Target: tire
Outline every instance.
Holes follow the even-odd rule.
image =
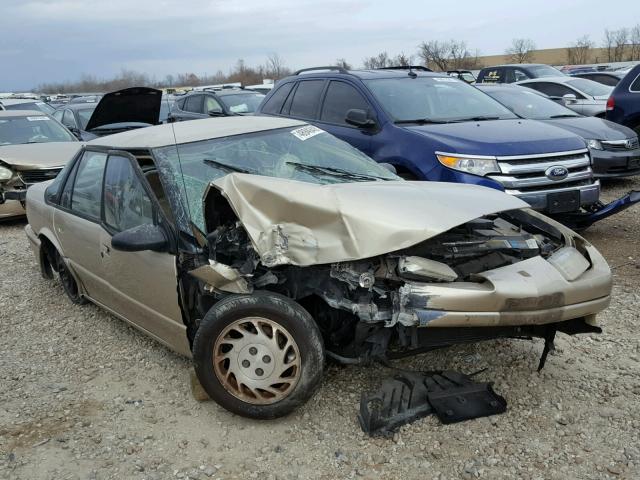
[[[56,267],[62,286],[66,294],[73,304],[82,305],[87,304],[87,300],[84,297],[80,295],[78,286],[75,278],[65,263],[60,254],[56,251],[55,253]]]
[[[321,381],[325,358],[321,334],[314,320],[308,312],[297,303],[285,296],[265,291],[259,291],[249,295],[232,295],[216,303],[206,314],[200,325],[193,342],[194,367],[199,381],[209,396],[225,409],[242,416],[257,419],[274,419],[288,414],[303,404],[311,397]]]

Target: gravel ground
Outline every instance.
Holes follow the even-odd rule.
[[[427,369],[450,368],[468,372],[487,367],[480,379],[495,381],[495,389],[509,400],[507,414],[446,426],[428,417],[404,427],[391,439],[370,439],[361,432],[356,419],[360,392],[374,389],[388,371],[381,367],[329,367],[320,390],[308,404],[288,418],[269,422],[250,421],[230,414],[212,402],[195,402],[189,387],[190,363],[95,306],[72,306],[57,283],[42,279],[23,232],[24,221],[0,224],[0,257],[2,264],[0,283],[0,432],[0,479],[162,479],[166,478],[219,479],[365,479],[484,478],[559,479],[640,478],[640,335],[637,330],[640,307],[640,208],[635,207],[588,230],[584,235],[602,251],[614,268],[615,284],[612,306],[600,316],[604,335],[558,336],[557,349],[540,375],[535,371],[543,342],[495,341],[441,350],[398,363],[398,367]],[[608,182],[603,188],[606,200],[640,186],[640,180]]]

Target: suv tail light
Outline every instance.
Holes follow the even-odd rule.
[[[606,106],[606,110],[609,111],[613,111],[615,107],[615,101],[613,96],[610,96],[607,101]]]

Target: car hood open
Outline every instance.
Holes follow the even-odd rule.
[[[148,125],[158,125],[160,112],[162,96],[162,91],[156,89],[144,87],[131,87],[104,95],[96,107],[86,126],[85,130],[88,131],[107,125],[127,123],[140,123]]]
[[[80,142],[50,142],[46,143],[40,143],[9,145],[0,147],[0,161],[13,167],[18,170],[52,168],[63,167],[81,148],[83,144]]]
[[[222,195],[226,199],[245,228],[262,263],[268,267],[284,264],[304,266],[362,259],[403,249],[419,243],[461,224],[492,213],[529,207],[522,200],[493,189],[479,186],[434,182],[380,181],[321,185],[285,179],[246,174],[231,173],[212,182],[205,192],[204,201],[205,212],[209,211]]]

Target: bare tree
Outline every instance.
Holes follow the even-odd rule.
[[[622,28],[614,32],[614,61],[620,62],[624,61],[626,48],[628,41],[628,37],[629,33],[626,28]]]
[[[581,37],[571,44],[567,49],[567,62],[570,64],[579,65],[586,64],[589,59],[591,51],[594,45],[587,34]]]
[[[342,68],[346,70],[348,70],[352,69],[352,67],[347,61],[345,58],[339,58],[335,60],[335,65]]]
[[[432,40],[427,42],[422,42],[418,47],[418,55],[426,66],[435,70],[446,71],[449,65],[449,60],[451,49],[449,42],[444,42],[436,40]]]
[[[408,56],[403,52],[401,52],[401,53],[390,59],[390,66],[408,66],[412,64],[413,57],[412,56]]]
[[[477,68],[479,52],[476,50],[475,54],[471,54],[467,47],[466,42],[452,40],[450,43],[450,59],[449,68],[458,69],[470,69]]]
[[[630,37],[629,41],[630,47],[630,60],[640,60],[640,24],[636,24],[635,26],[630,29]]]
[[[289,70],[285,67],[285,63],[283,59],[277,53],[273,53],[267,57],[266,71],[267,75],[274,79],[279,79],[289,74]]]
[[[505,50],[505,54],[509,56],[512,63],[527,63],[532,61],[534,56],[533,52],[536,48],[535,43],[530,39],[521,38],[517,39],[513,39],[510,47]]]
[[[383,68],[391,65],[390,59],[387,52],[382,52],[375,56],[365,58],[363,61],[364,68],[369,69]]]

